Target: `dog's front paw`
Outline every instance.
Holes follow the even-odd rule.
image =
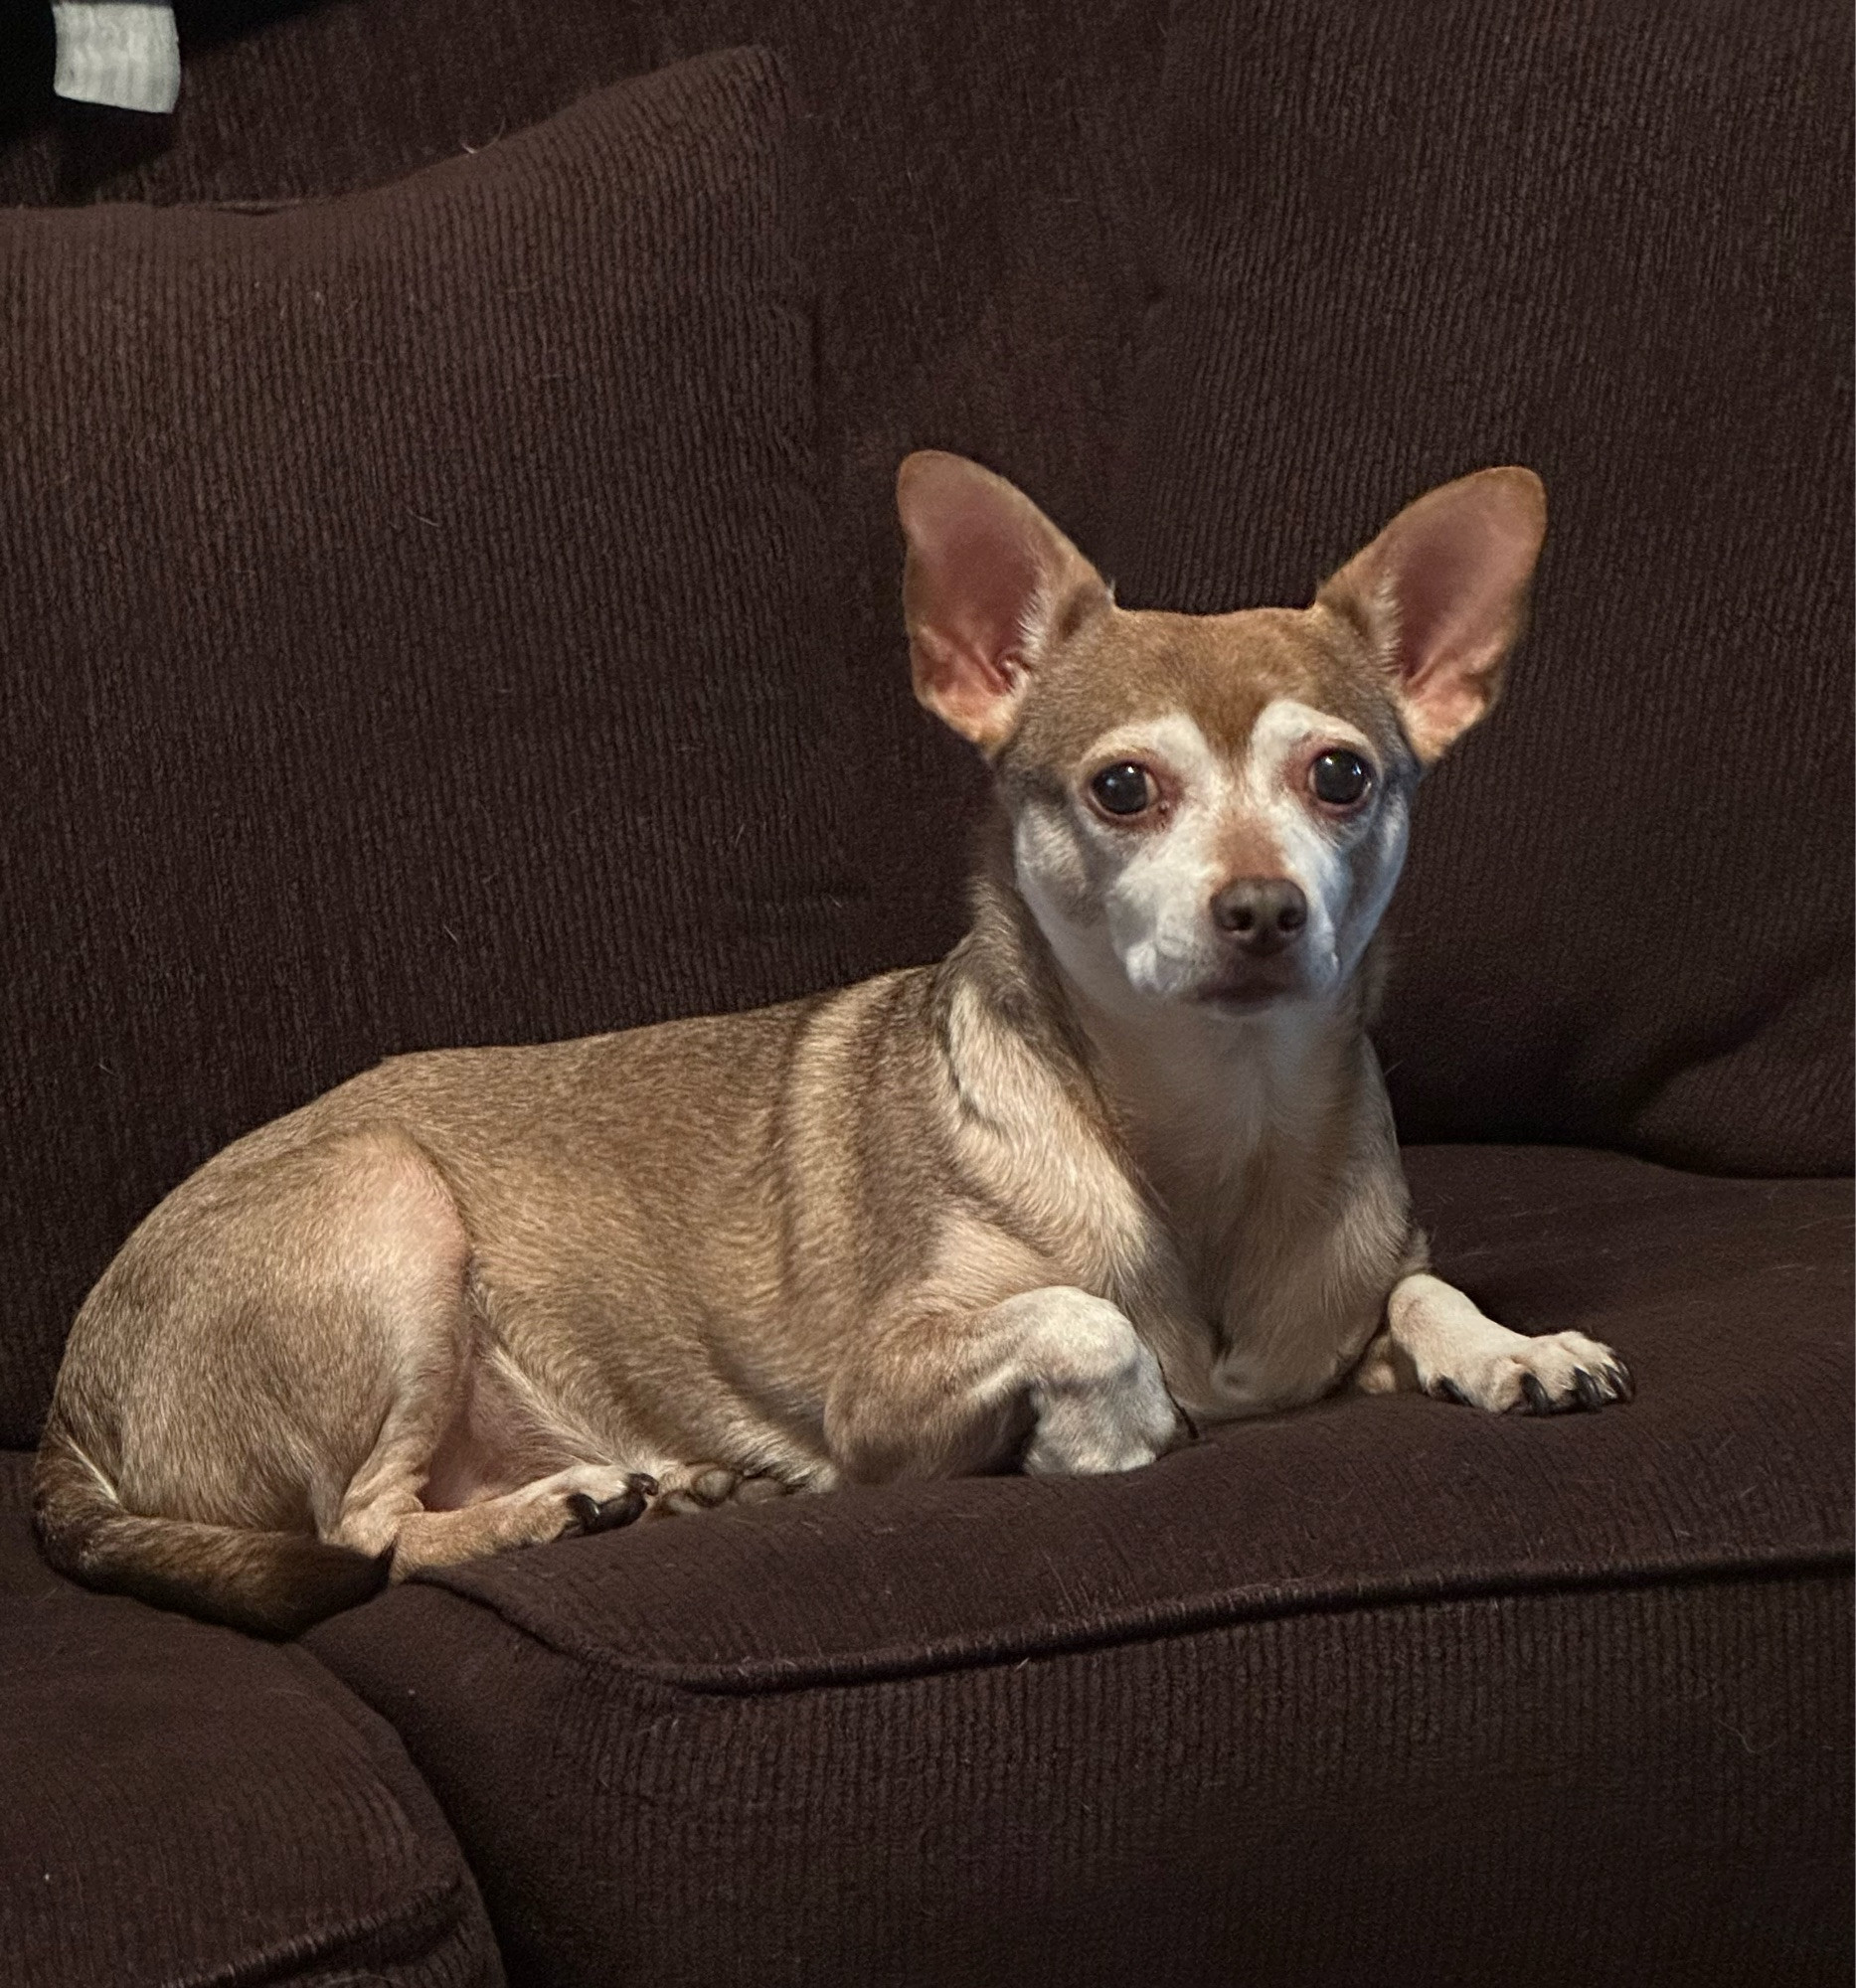
[[[1102,1474],[1139,1468],[1188,1438],[1188,1427],[1167,1388],[1157,1359],[1123,1314],[1107,1302],[1079,1290],[1037,1294],[1065,1300],[1039,1321],[1031,1396],[1035,1421],[1023,1458],[1023,1470],[1034,1475]]]
[[[1534,1337],[1504,1332],[1500,1343],[1451,1361],[1447,1371],[1424,1377],[1425,1391],[1434,1397],[1498,1412],[1546,1414],[1601,1408],[1632,1399],[1633,1385],[1626,1366],[1610,1348],[1577,1332],[1566,1331]]]

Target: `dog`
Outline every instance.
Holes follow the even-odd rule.
[[[1419,497],[1319,588],[1310,606],[1198,616],[1121,609],[1090,561],[1016,487],[960,456],[923,451],[900,467],[905,612],[917,698],[989,760],[995,797],[965,937],[944,960],[783,1006],[535,1047],[454,1050],[395,1058],[225,1148],[140,1223],[76,1317],[36,1465],[35,1521],[50,1563],[82,1581],[280,1637],[420,1570],[695,1508],[860,1482],[1003,1471],[1097,1474],[1144,1467],[1207,1424],[1308,1404],[1338,1389],[1419,1392],[1493,1412],[1599,1408],[1632,1392],[1618,1355],[1577,1332],[1517,1335],[1433,1273],[1412,1216],[1384,1084],[1366,1033],[1378,926],[1402,865],[1418,779],[1495,702],[1546,529],[1545,490],[1526,468],[1486,468]]]

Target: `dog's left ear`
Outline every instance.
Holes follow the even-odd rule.
[[[991,753],[1004,745],[1014,728],[1024,692],[1051,646],[1111,598],[1105,582],[1072,543],[1013,485],[968,459],[935,450],[910,454],[898,471],[897,502],[908,545],[904,599],[916,696],[955,731]]]
[[[1403,510],[1374,541],[1322,584],[1315,602],[1342,614],[1363,633],[1388,674],[1409,736],[1422,761],[1430,763],[1492,707],[1500,688],[1503,661],[1524,627],[1528,589],[1546,529],[1546,498],[1542,481],[1528,468],[1509,466],[1483,470],[1434,489]]]

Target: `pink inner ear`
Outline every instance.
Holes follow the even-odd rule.
[[[1026,520],[985,486],[970,481],[965,488],[924,491],[906,515],[915,569],[911,577],[911,615],[919,630],[932,637],[946,664],[975,671],[995,696],[1012,687],[1028,618],[1047,580]]]
[[[909,547],[904,589],[917,696],[960,734],[989,750],[1003,743],[1013,727],[1024,680],[1041,665],[1046,617],[1088,585],[1107,596],[1093,569],[1028,498],[995,474],[963,458],[930,451],[909,456],[898,475],[898,505]]]
[[[1524,518],[1503,506],[1476,507],[1465,503],[1440,509],[1434,518],[1414,518],[1408,531],[1391,534],[1382,580],[1396,606],[1396,661],[1410,693],[1419,694],[1440,674],[1477,675],[1498,661],[1514,631],[1521,597],[1540,542]]]
[[[1546,526],[1545,492],[1533,472],[1513,466],[1481,471],[1430,492],[1398,515],[1375,540],[1325,583],[1316,599],[1342,612],[1367,635],[1383,664],[1396,673],[1396,690],[1414,746],[1430,761],[1486,712],[1498,689],[1501,664],[1522,623],[1527,588]]]

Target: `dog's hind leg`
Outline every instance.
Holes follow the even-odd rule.
[[[384,1322],[393,1372],[390,1401],[372,1448],[347,1484],[327,1538],[373,1556],[391,1550],[394,1580],[427,1567],[451,1565],[514,1547],[611,1529],[637,1519],[659,1487],[651,1477],[614,1462],[594,1436],[556,1417],[491,1345],[470,1279],[470,1241],[448,1191],[423,1156],[413,1149],[406,1157],[427,1173],[423,1194],[403,1194],[390,1215],[391,1248],[376,1247],[374,1311]],[[381,1258],[399,1261],[391,1290],[380,1287]]]
[[[152,1213],[84,1302],[62,1368],[34,1509],[52,1563],[84,1581],[271,1634],[287,1634],[370,1591],[386,1574],[625,1521],[641,1508],[642,1493],[590,1436],[540,1419],[527,1442],[487,1446],[489,1473],[429,1501],[470,1509],[429,1511],[427,1486],[493,1365],[470,1281],[472,1244],[449,1185],[421,1145],[397,1126],[377,1121],[265,1150],[260,1142],[211,1163]]]
[[[453,1510],[433,1511],[419,1507],[400,1513],[392,1537],[392,1579],[399,1580],[425,1568],[452,1565],[518,1546],[543,1543],[626,1526],[644,1514],[657,1481],[617,1465],[580,1463],[515,1490]]]
[[[396,1574],[422,1522],[431,1517],[423,1497],[441,1453],[468,1421],[481,1350],[478,1314],[470,1286],[471,1242],[449,1188],[422,1150],[389,1127],[351,1136],[343,1151],[324,1156],[339,1167],[348,1203],[329,1242],[345,1257],[364,1314],[347,1336],[367,1374],[373,1410],[370,1445],[337,1491],[331,1510],[325,1497],[314,1516],[321,1537],[374,1557],[391,1551]],[[543,1532],[539,1513],[526,1529],[491,1499],[474,1531],[481,1543],[441,1556],[454,1560],[527,1538],[556,1536],[563,1521]]]
[[[501,1449],[497,1413],[482,1414],[482,1395],[496,1396],[500,1361],[483,1346],[468,1278],[468,1245],[459,1227],[455,1238],[426,1237],[427,1261],[443,1260],[440,1290],[407,1294],[395,1317],[405,1365],[373,1448],[347,1485],[329,1539],[373,1555],[391,1550],[392,1578],[399,1580],[422,1568],[452,1565],[515,1547],[611,1529],[639,1518],[658,1489],[655,1479],[598,1456],[599,1445],[578,1429],[549,1427],[545,1415],[529,1411],[519,1440]],[[460,1472],[477,1481],[460,1497],[456,1481]]]

